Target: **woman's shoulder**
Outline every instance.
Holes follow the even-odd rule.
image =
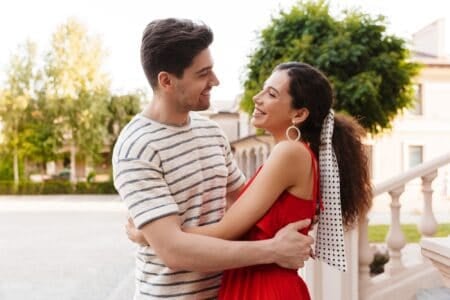
[[[279,152],[287,154],[300,156],[307,155],[309,156],[308,146],[302,142],[285,140],[278,143],[277,143],[273,149],[274,152]]]
[[[288,163],[306,163],[311,161],[311,155],[307,147],[304,143],[295,141],[282,141],[276,144],[271,153],[273,159],[285,161]]]

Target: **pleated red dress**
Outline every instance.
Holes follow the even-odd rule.
[[[296,270],[286,269],[274,264],[267,264],[233,269],[225,271],[223,277],[221,287],[219,293],[219,299],[230,300],[288,300],[292,299],[301,300],[309,300],[310,296],[306,285]],[[249,231],[242,239],[252,241],[269,239],[275,236],[278,230],[290,223],[304,219],[313,219],[318,201],[318,190],[319,188],[317,170],[316,172],[317,165],[315,156],[308,147],[312,157],[313,181],[313,200],[308,200],[299,198],[286,191],[282,193],[269,210]],[[260,167],[255,174],[248,182],[244,188],[243,191],[250,185],[262,167]],[[306,235],[311,228],[305,228],[301,232]]]

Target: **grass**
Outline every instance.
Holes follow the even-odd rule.
[[[369,238],[369,242],[374,243],[381,243],[385,242],[385,241],[389,227],[389,225],[370,225],[368,231]],[[419,243],[421,236],[417,228],[417,224],[402,224],[401,227],[403,234],[404,232],[405,238],[407,243]],[[433,236],[438,237],[445,237],[450,235],[450,223],[445,223],[440,225],[439,223],[437,233]]]

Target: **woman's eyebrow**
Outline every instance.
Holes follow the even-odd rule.
[[[280,94],[280,93],[277,89],[272,86],[268,85],[270,86],[265,86],[265,88],[271,89],[275,91],[276,93]]]

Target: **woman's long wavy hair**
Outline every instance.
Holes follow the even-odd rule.
[[[340,191],[344,226],[350,227],[368,212],[371,206],[372,194],[368,165],[368,160],[362,140],[366,133],[363,127],[352,117],[340,114],[335,114],[335,121],[332,141],[339,167],[340,179]],[[274,71],[286,71],[290,79],[289,92],[293,100],[292,107],[297,109],[306,107],[309,111],[309,117],[298,126],[302,133],[302,140],[308,143],[315,154],[319,157],[320,134],[322,129],[323,121],[333,104],[333,90],[329,81],[319,70],[305,63],[293,62],[279,64]]]

